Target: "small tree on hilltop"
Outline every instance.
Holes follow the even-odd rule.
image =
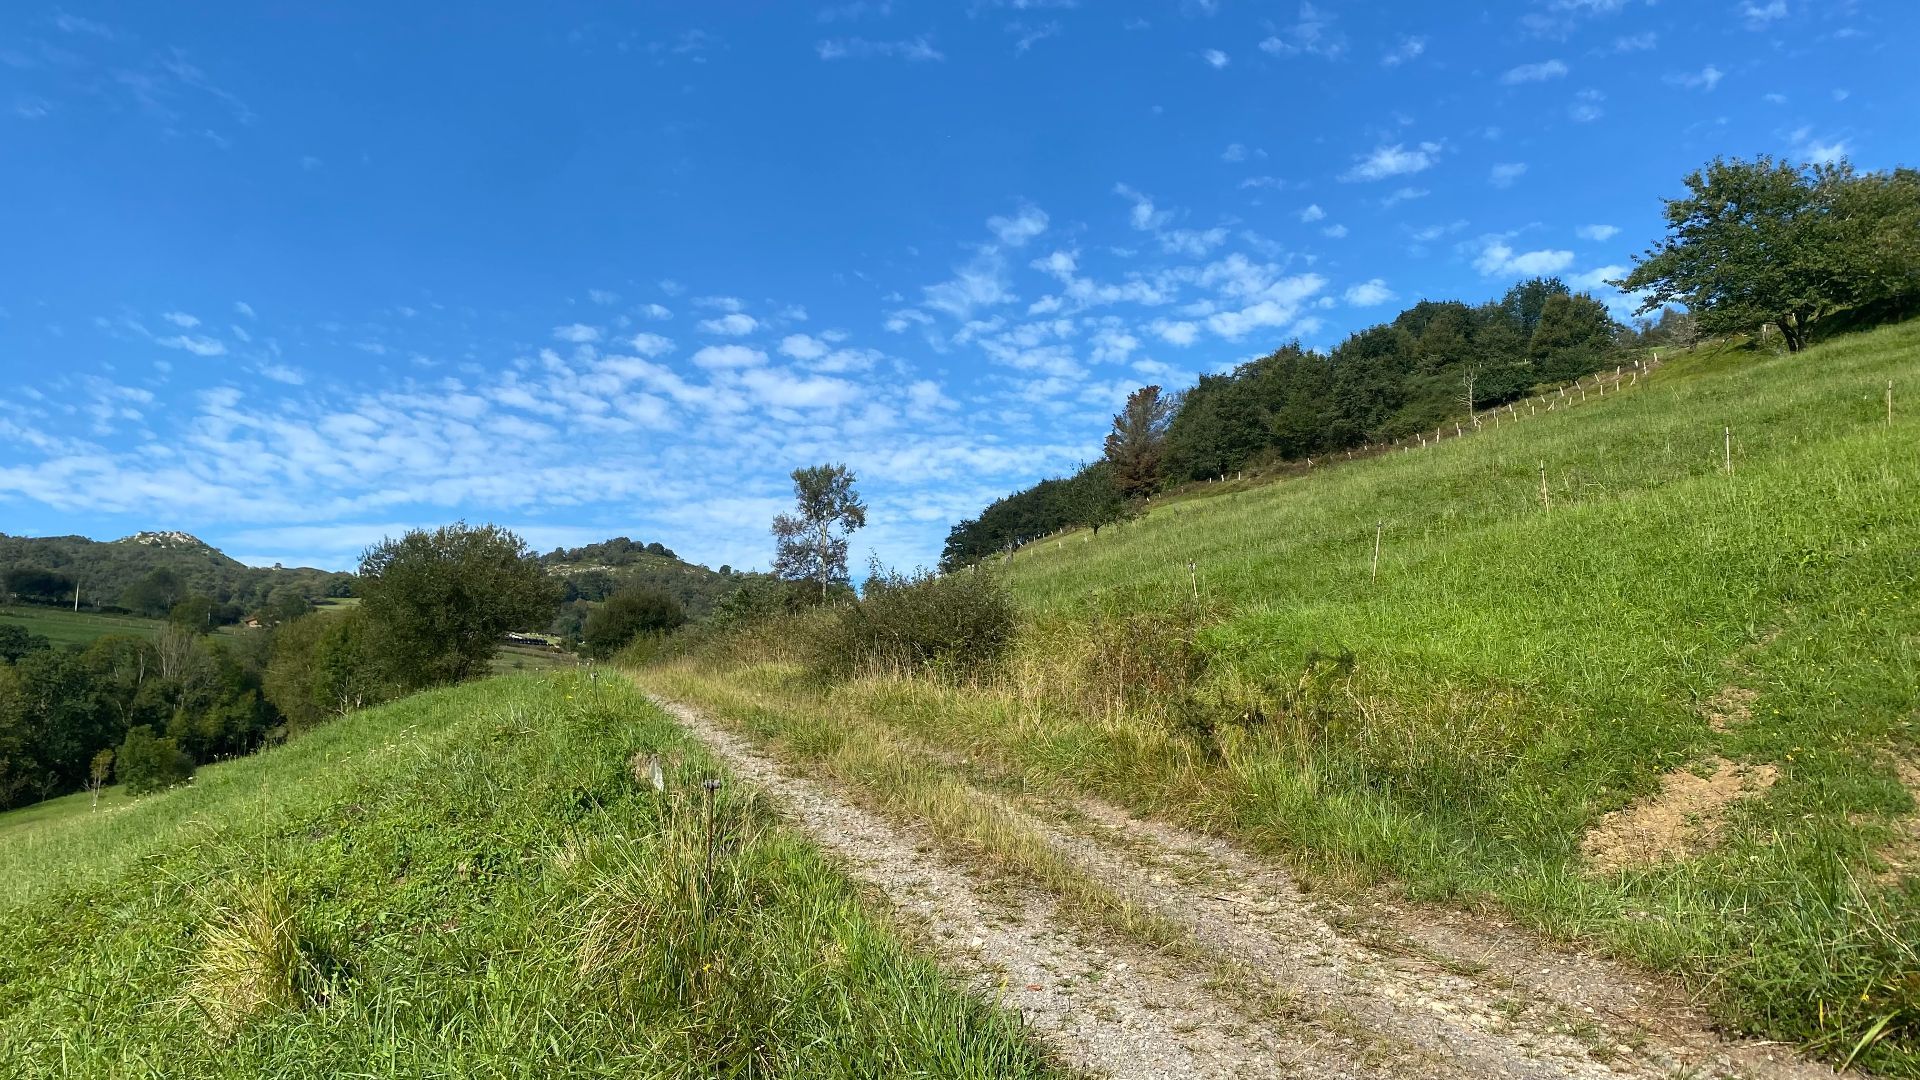
[[[1070,523],[1088,528],[1095,537],[1102,527],[1126,520],[1136,513],[1135,505],[1125,498],[1114,483],[1112,466],[1109,462],[1101,461],[1087,466],[1069,481],[1067,494]]]
[[[782,578],[817,582],[823,599],[827,596],[832,585],[848,583],[847,556],[849,535],[866,525],[865,508],[854,488],[855,475],[843,465],[833,464],[797,469],[792,474],[796,499],[796,513],[777,515],[771,527],[777,543],[773,571]]]
[[[411,687],[459,681],[483,671],[503,634],[512,629],[547,625],[558,602],[558,588],[520,537],[495,525],[472,527],[460,522],[431,531],[413,530],[398,540],[388,539],[364,552],[360,565],[362,605],[397,680]]]

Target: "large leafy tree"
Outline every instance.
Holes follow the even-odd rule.
[[[1140,498],[1151,494],[1159,485],[1167,429],[1174,411],[1174,401],[1162,395],[1160,386],[1150,385],[1136,390],[1128,396],[1124,409],[1114,417],[1112,431],[1105,437],[1104,460],[1111,466],[1114,485],[1125,498]]]
[[[359,588],[363,606],[382,644],[396,681],[405,687],[455,682],[483,672],[502,635],[511,629],[546,626],[558,602],[558,588],[520,537],[493,524],[474,527],[461,522],[429,531],[417,529],[369,548],[361,557]]]
[[[1638,314],[1654,312],[1671,303],[1685,304],[1705,333],[1749,332],[1769,325],[1777,329],[1791,352],[1806,347],[1813,325],[1836,309],[1910,297],[1920,288],[1920,177],[1908,171],[1859,177],[1848,164],[1798,165],[1764,156],[1752,161],[1718,159],[1686,178],[1687,196],[1666,201],[1667,236],[1640,259],[1631,274],[1613,285],[1644,295]]]
[[[842,464],[829,464],[797,469],[791,474],[796,500],[795,512],[777,515],[771,527],[777,543],[773,571],[782,578],[816,582],[824,599],[833,585],[848,584],[847,556],[849,535],[866,525],[866,509],[854,487],[855,475]]]

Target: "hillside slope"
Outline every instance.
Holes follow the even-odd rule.
[[[1026,616],[1016,656],[1000,676],[963,688],[926,678],[874,677],[821,690],[786,660],[691,659],[666,674],[673,691],[724,705],[742,694],[786,715],[852,715],[1034,784],[1064,785],[1245,841],[1330,883],[1390,882],[1410,896],[1505,909],[1539,927],[1684,976],[1731,1024],[1901,1074],[1920,1071],[1920,859],[1913,786],[1920,785],[1920,454],[1920,322],[1838,340],[1791,358],[1728,350],[1683,357],[1619,393],[1517,415],[1479,433],[1260,486],[1221,485],[1159,505],[1133,525],[1036,543],[1001,565]]]
[[[190,534],[175,532],[144,532],[112,541],[98,541],[78,536],[38,537],[0,535],[0,577],[14,570],[43,570],[65,580],[64,591],[78,583],[82,607],[116,606],[130,587],[156,570],[170,570],[177,574],[186,590],[249,610],[261,606],[275,587],[289,586],[312,599],[344,593],[347,575],[311,568],[253,567],[240,563]]]
[[[576,676],[497,679],[423,694],[344,718],[274,751],[202,770],[190,786],[89,814],[79,802],[0,817],[0,1075],[28,1076],[847,1076],[1037,1077],[1054,1075],[1011,1017],[971,998],[905,949],[816,851],[777,823],[752,789],[727,780],[717,793],[710,835],[702,779],[725,772],[627,686]],[[663,792],[653,789],[647,755],[661,755]]]

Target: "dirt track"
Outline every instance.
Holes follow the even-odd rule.
[[[724,725],[687,706],[658,701],[745,779],[765,790],[857,879],[877,889],[925,937],[948,970],[1022,1016],[1068,1065],[1113,1078],[1282,1076],[1379,1077],[1809,1077],[1833,1075],[1777,1046],[1726,1043],[1665,988],[1611,964],[1541,943],[1532,936],[1488,920],[1379,903],[1341,905],[1309,899],[1283,871],[1216,839],[1141,820],[1103,803],[1044,801],[1027,804],[1026,822],[1089,878],[1185,929],[1188,948],[1153,950],[1115,934],[1092,932],[1052,895],[972,868],[942,850],[924,826],[880,817],[824,782],[794,775]]]

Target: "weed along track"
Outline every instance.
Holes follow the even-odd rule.
[[[772,740],[766,750],[725,724],[687,705],[655,700],[745,777],[781,801],[800,825],[921,930],[946,965],[1023,1017],[1067,1064],[1105,1076],[1671,1077],[1676,1075],[1769,1078],[1832,1075],[1778,1048],[1721,1041],[1663,987],[1610,965],[1465,916],[1419,913],[1369,900],[1347,903],[1310,899],[1280,870],[1217,840],[1132,816],[1107,804],[1027,795],[1017,800],[968,784],[962,765],[863,730],[862,773],[761,714],[741,724]],[[946,795],[923,815],[888,787],[908,776]],[[958,826],[937,807],[956,799],[981,808]]]

